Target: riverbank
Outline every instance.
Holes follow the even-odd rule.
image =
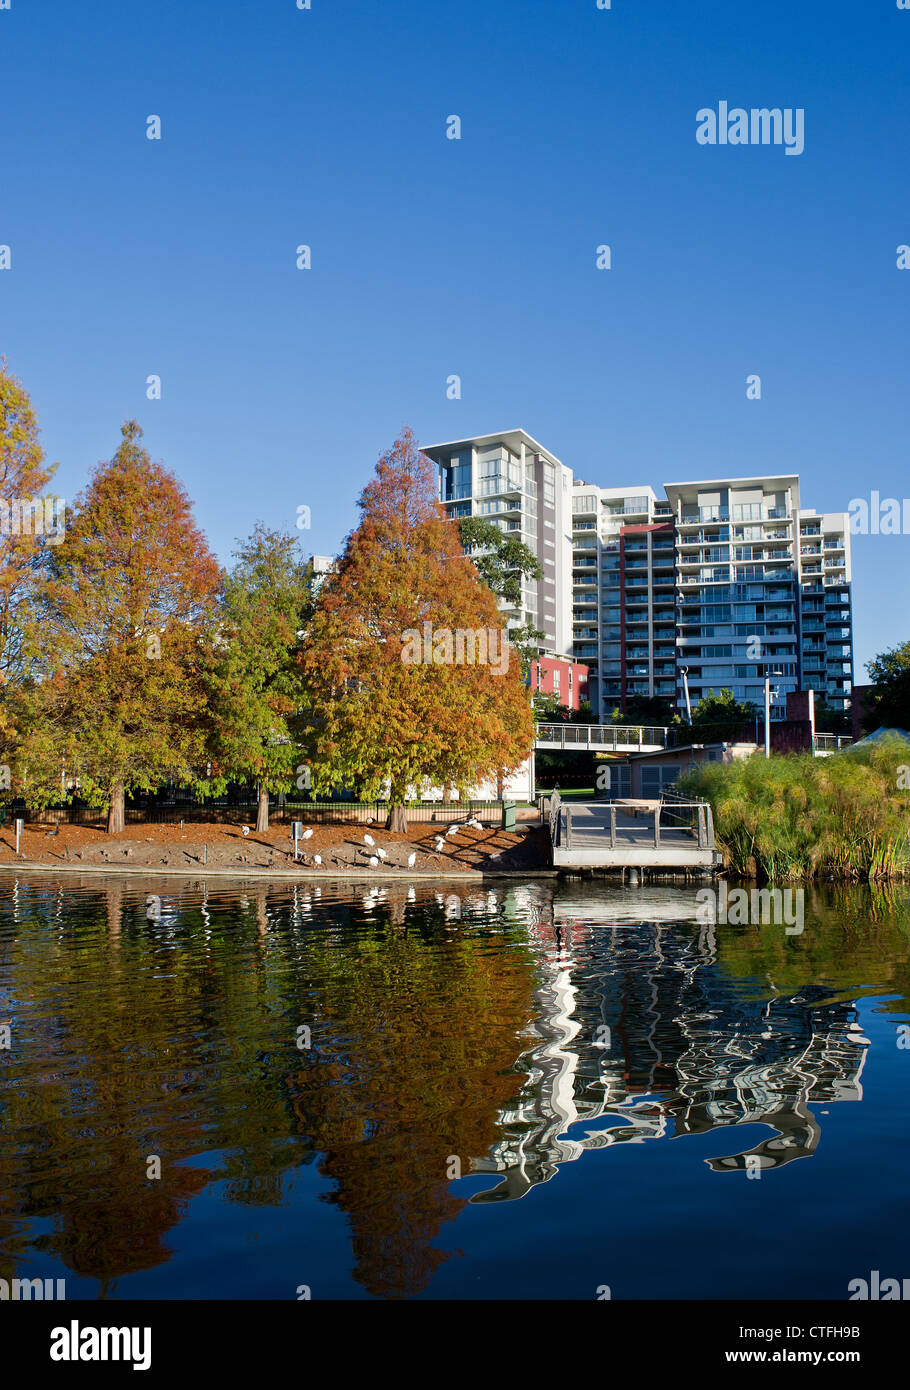
[[[300,842],[297,859],[287,826],[281,825],[261,834],[235,825],[139,825],[112,836],[97,826],[28,824],[22,835],[17,856],[14,833],[6,826],[0,834],[0,868],[124,874],[141,872],[172,876],[200,875],[289,879],[334,877],[348,879],[409,878],[479,878],[498,875],[550,873],[548,832],[537,825],[507,832],[497,828],[472,829],[461,826],[450,836],[445,825],[414,824],[406,833],[393,834],[374,826],[336,824],[311,826],[308,838]]]

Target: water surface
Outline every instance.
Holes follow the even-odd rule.
[[[65,1278],[68,1298],[296,1298],[304,1285],[314,1298],[593,1298],[605,1287],[621,1298],[846,1298],[848,1281],[878,1271],[910,1276],[906,1250],[910,983],[910,894],[837,889],[807,897],[805,927],[703,925],[693,888],[633,890],[539,880],[477,889],[451,884],[301,885],[24,875],[0,875],[0,1022],[10,1046],[0,1050],[0,1278]]]

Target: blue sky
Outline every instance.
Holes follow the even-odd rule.
[[[293,528],[299,505],[312,511],[304,549],[332,554],[355,521],[357,494],[404,422],[426,443],[522,425],[586,479],[605,485],[799,471],[804,505],[843,510],[854,496],[909,494],[907,354],[910,273],[896,269],[896,247],[910,240],[906,94],[910,72],[910,15],[890,0],[736,3],[618,0],[605,12],[592,0],[321,0],[302,12],[293,0],[156,0],[156,4],[15,0],[0,15],[0,242],[12,246],[12,270],[0,273],[0,349],[31,392],[63,495],[73,498],[97,460],[112,455],[125,417],[139,418],[150,450],[183,478],[213,546],[224,560],[257,520]],[[910,637],[910,537],[854,537],[856,669],[876,651]],[[730,105],[805,108],[806,152],[790,158],[781,147],[702,147],[695,142],[697,109]],[[613,270],[596,271],[595,247],[612,246]],[[312,270],[295,269],[297,244],[312,246]],[[762,401],[746,400],[748,374],[762,376]],[[162,376],[162,400],[145,399],[148,375]],[[149,114],[162,117],[162,141],[145,139]],[[444,138],[449,114],[461,116],[462,140]],[[462,400],[446,399],[448,375],[462,377]]]

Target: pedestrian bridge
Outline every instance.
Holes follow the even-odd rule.
[[[599,753],[655,752],[667,748],[667,728],[658,726],[620,725],[589,725],[562,723],[538,723],[535,744],[536,750],[563,750],[590,751]]]

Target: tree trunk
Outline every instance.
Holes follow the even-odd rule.
[[[120,834],[125,829],[125,812],[124,805],[125,797],[124,786],[122,782],[117,782],[111,790],[110,801],[107,822],[107,834]]]
[[[394,833],[408,833],[408,821],[406,807],[401,803],[390,803],[386,825],[386,829]]]
[[[261,783],[259,787],[258,798],[257,818],[255,828],[257,833],[263,833],[268,831],[269,827],[269,795],[268,788]]]

